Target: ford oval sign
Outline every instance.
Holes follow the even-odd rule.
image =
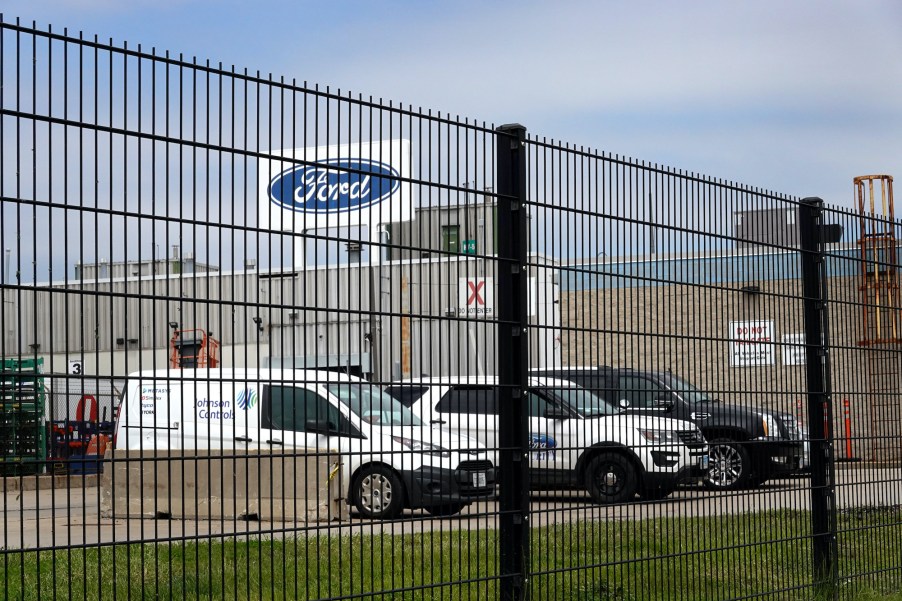
[[[359,210],[381,202],[393,194],[400,186],[399,173],[389,165],[366,158],[331,159],[315,165],[295,167],[282,172],[272,179],[268,188],[269,199],[275,204],[292,211],[310,213],[333,213]]]

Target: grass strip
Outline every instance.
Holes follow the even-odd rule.
[[[0,559],[1,599],[142,599],[213,599],[270,600],[307,599],[454,600],[499,598],[498,532],[489,529],[423,532],[397,535],[379,534],[327,535],[277,539],[233,539],[163,544],[133,544],[84,550],[35,552],[5,551]],[[646,520],[581,522],[532,529],[530,590],[532,598],[584,601],[630,601],[644,599],[704,600],[746,598],[813,599],[809,512],[780,510],[761,513],[699,518],[659,518]],[[839,515],[839,598],[856,600],[887,599],[902,601],[902,511],[898,508],[873,508]]]

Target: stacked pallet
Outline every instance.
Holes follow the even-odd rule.
[[[43,358],[36,359],[4,359],[0,365],[0,476],[15,476],[42,472],[46,458],[46,427],[44,421],[44,415],[47,395],[43,374]]]

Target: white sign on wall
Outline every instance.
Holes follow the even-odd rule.
[[[68,362],[68,374],[73,375],[84,375],[84,367],[82,359],[70,359]]]
[[[772,320],[763,321],[729,321],[730,357],[730,367],[766,366],[774,364],[774,325]]]
[[[495,293],[494,286],[494,279],[490,277],[470,277],[466,278],[459,278],[457,312],[460,317],[493,317],[495,308],[494,297]]]
[[[492,277],[470,277],[468,278],[459,278],[457,314],[462,317],[495,317],[495,292],[494,281]],[[527,308],[529,317],[536,317],[541,303],[546,310],[548,304],[557,302],[558,291],[553,284],[541,290],[537,290],[537,278],[531,276],[527,281]]]
[[[782,345],[782,360],[783,364],[789,366],[806,364],[805,333],[797,333],[795,334],[784,334],[781,339]]]
[[[365,226],[369,228],[371,242],[379,242],[379,225],[411,220],[412,211],[410,173],[410,140],[399,139],[341,145],[274,150],[259,160],[259,226],[278,232],[304,233],[308,230]]]

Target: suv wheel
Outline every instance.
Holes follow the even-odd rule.
[[[704,484],[707,488],[715,490],[735,490],[745,488],[750,483],[751,463],[748,451],[742,443],[729,439],[721,439],[710,440],[709,447],[710,467],[707,475],[704,480]]]
[[[370,465],[362,467],[355,479],[352,489],[352,499],[358,511],[367,518],[376,519],[394,519],[401,513],[404,503],[404,493],[402,484],[393,470],[381,465]]]
[[[636,494],[639,479],[634,465],[629,459],[618,453],[607,452],[597,456],[590,461],[587,467],[585,478],[586,488],[593,500],[600,504],[622,503],[631,499]]]

